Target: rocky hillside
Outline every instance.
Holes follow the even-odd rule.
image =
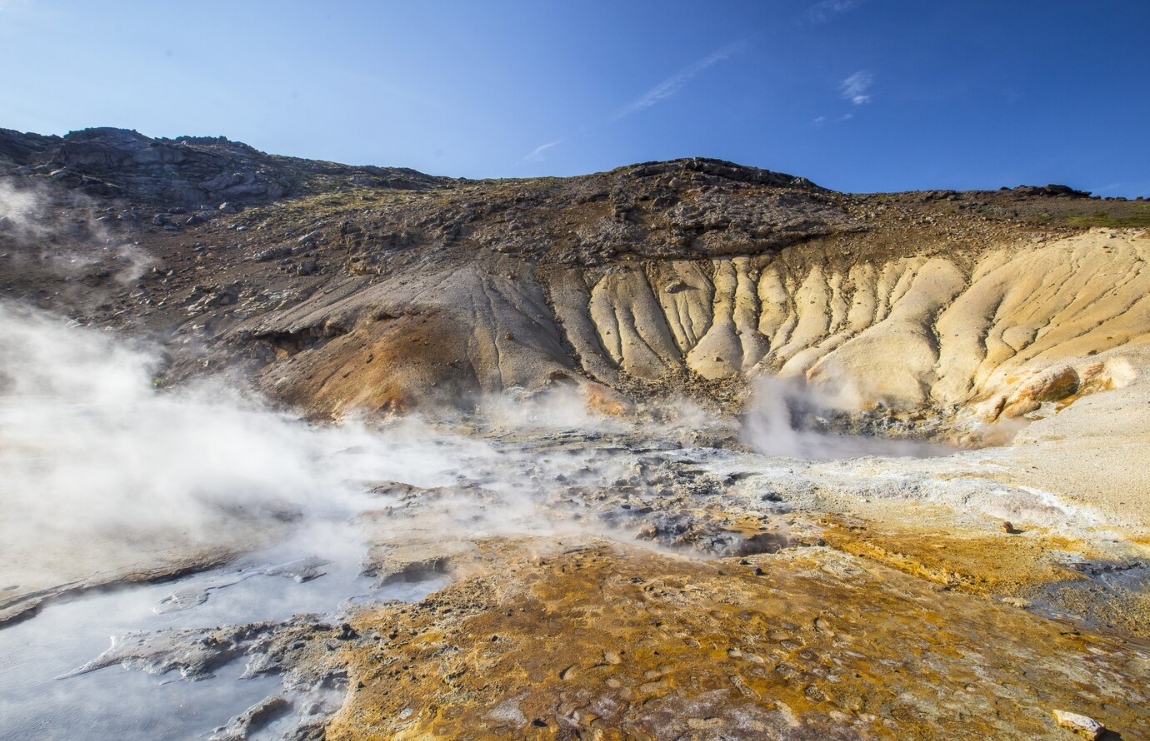
[[[152,139],[133,131],[110,128],[94,128],[70,133],[63,137],[26,134],[0,128],[0,174],[41,179],[105,198],[123,198],[164,207],[190,207],[231,205],[230,211],[240,204],[261,203],[343,184],[405,189],[423,189],[441,184],[445,181],[402,168],[356,167],[267,155],[247,145],[220,137],[181,137],[174,139]]]
[[[642,164],[582,177],[477,181],[455,180],[388,168],[355,168],[267,155],[225,139],[152,140],[134,132],[95,128],[59,138],[0,131],[0,162],[9,213],[0,225],[0,290],[93,323],[130,326],[161,334],[172,346],[171,380],[207,368],[242,367],[269,394],[314,415],[470,406],[485,395],[573,384],[609,408],[676,393],[738,410],[755,376],[793,377],[816,389],[841,422],[894,433],[940,433],[981,440],[998,420],[1051,412],[1086,393],[1127,384],[1134,373],[1121,349],[1141,345],[1150,325],[1146,270],[1150,202],[1101,199],[1061,186],[865,195],[839,194],[792,176],[701,158]]]

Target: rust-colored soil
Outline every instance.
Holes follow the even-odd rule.
[[[369,641],[347,651],[352,693],[326,733],[329,739],[435,739],[994,738],[1066,738],[1051,717],[1054,708],[1093,716],[1128,739],[1150,735],[1144,679],[1150,671],[1147,649],[935,586],[882,566],[821,547],[747,559],[702,562],[599,542],[567,543],[525,541],[484,543],[485,555],[502,566],[462,580],[421,603],[364,611],[352,624]]]

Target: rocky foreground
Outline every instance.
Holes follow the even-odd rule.
[[[383,582],[451,572],[455,582],[422,601],[240,631],[247,639],[183,635],[174,645],[216,646],[304,686],[347,690],[338,712],[300,721],[294,738],[1068,738],[1053,711],[1086,714],[1127,738],[1148,737],[1150,489],[1142,464],[1149,454],[1150,203],[1096,198],[1062,186],[866,195],[838,194],[796,177],[704,159],[649,163],[577,178],[479,182],[270,156],[225,139],[152,140],[132,132],[96,128],[59,138],[0,131],[0,292],[7,301],[159,343],[165,355],[155,385],[175,390],[204,375],[242,380],[282,407],[325,423],[364,416],[378,424],[410,414],[504,452],[453,488],[375,482],[380,504],[357,519],[370,546],[362,567]],[[82,560],[69,538],[5,556],[0,617],[27,617],[58,594],[215,564],[290,526],[291,516],[232,512],[202,533],[87,537]],[[834,433],[947,444],[949,449],[851,447]],[[532,517],[506,516],[506,479],[523,481]],[[181,668],[154,657],[172,649],[110,654],[106,662]],[[292,705],[283,698],[227,732],[238,738]],[[445,527],[444,512],[478,511],[470,532]],[[952,453],[922,458],[868,457],[890,453]]]

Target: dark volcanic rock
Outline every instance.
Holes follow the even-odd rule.
[[[1055,184],[1050,184],[1045,186],[1032,186],[1024,185],[1016,187],[1012,191],[1015,195],[1028,196],[1064,197],[1073,198],[1090,198],[1091,192],[1077,190],[1065,185]]]
[[[222,137],[182,137],[174,139],[153,139],[134,131],[104,127],[72,132],[63,137],[43,136],[0,129],[0,166],[15,174],[33,174],[102,197],[125,197],[163,204],[210,205],[264,202],[313,190],[317,180],[325,176],[346,178],[349,182],[398,189],[422,189],[439,185],[446,181],[403,168],[355,167],[269,155],[245,144]]]

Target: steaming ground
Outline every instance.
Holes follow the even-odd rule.
[[[486,439],[436,430],[412,417],[373,428],[351,421],[340,426],[315,427],[272,410],[218,378],[175,390],[157,390],[152,380],[162,361],[155,349],[27,308],[0,305],[0,459],[5,475],[0,482],[0,502],[6,515],[0,523],[2,609],[11,617],[57,589],[86,588],[110,581],[144,579],[216,563],[317,523],[341,522],[364,510],[411,505],[398,491],[419,491],[419,529],[439,538],[460,533],[547,532],[563,519],[537,512],[547,496],[540,475],[566,481],[619,478],[615,462],[599,461],[592,472],[583,453],[572,449],[560,460],[532,460],[498,443],[498,435]],[[527,405],[494,399],[487,407],[488,430],[592,429],[594,422],[568,399],[546,398]]]
[[[19,598],[56,587],[153,575],[193,564],[214,563],[266,543],[310,523],[343,520],[367,507],[367,489],[374,482],[395,482],[424,487],[456,484],[456,467],[492,456],[484,443],[459,437],[443,438],[412,419],[375,431],[353,422],[339,427],[313,427],[271,410],[218,380],[172,391],[158,391],[151,383],[160,358],[150,349],[31,310],[0,305],[0,463],[6,475],[0,481],[0,501],[6,513],[0,525],[4,556],[0,569],[4,607],[19,606]]]
[[[486,401],[479,416],[436,427],[412,417],[368,427],[353,420],[339,426],[313,426],[273,410],[223,378],[170,390],[155,389],[152,379],[163,362],[157,349],[26,308],[0,304],[0,500],[7,516],[0,520],[2,608],[10,616],[55,590],[143,578],[219,562],[318,523],[345,521],[358,513],[385,511],[404,521],[399,529],[375,516],[366,536],[376,544],[425,539],[430,542],[504,534],[543,534],[571,528],[628,539],[638,534],[671,548],[719,538],[694,515],[666,514],[674,507],[691,512],[702,502],[675,498],[674,486],[693,476],[696,489],[744,511],[762,489],[785,491],[789,508],[825,506],[854,510],[873,502],[914,500],[945,504],[960,518],[984,518],[986,527],[1005,517],[1073,531],[1106,523],[1104,515],[1064,505],[1050,492],[993,481],[1009,463],[991,451],[912,462],[914,457],[954,453],[943,446],[833,435],[795,428],[792,410],[818,405],[792,385],[762,383],[741,431],[689,402],[668,403],[636,422],[590,415],[578,394],[561,390],[533,395],[515,391]],[[649,523],[632,512],[622,516],[612,509],[628,499],[679,524]],[[765,456],[748,456],[734,441],[736,435]]]
[[[364,638],[339,626],[386,600],[408,599],[434,614],[436,594],[487,579],[501,584],[511,563],[537,568],[580,551],[656,554],[626,559],[668,558],[763,570],[799,554],[815,554],[829,574],[874,563],[940,589],[1002,600],[1087,625],[1147,636],[1145,547],[1121,537],[1110,514],[1077,506],[1047,490],[1012,483],[1013,452],[991,450],[962,452],[910,443],[827,435],[795,426],[796,408],[817,414],[819,401],[790,386],[763,384],[743,426],[683,400],[644,409],[629,419],[593,416],[575,391],[514,391],[484,400],[479,414],[436,424],[410,417],[369,425],[312,426],[271,408],[227,378],[159,390],[152,381],[164,361],[154,348],[30,309],[0,304],[0,544],[0,620],[26,619],[0,628],[4,703],[0,708],[0,737],[51,727],[44,737],[81,738],[99,727],[122,738],[184,737],[227,722],[227,717],[191,716],[159,734],[103,714],[64,710],[116,706],[122,695],[155,692],[117,672],[113,681],[90,678],[125,667],[215,682],[211,691],[157,693],[141,717],[169,704],[205,703],[232,717],[228,739],[259,731],[285,736],[323,725],[346,704],[348,657],[336,648]],[[60,601],[95,587],[175,577],[177,581]],[[53,635],[88,636],[48,662],[35,653],[56,651]],[[242,657],[257,681],[239,679],[234,662]],[[113,648],[98,658],[108,634],[119,635]],[[54,679],[84,666],[86,673]]]
[[[831,460],[874,456],[897,457],[926,457],[946,455],[957,451],[948,445],[908,440],[899,440],[839,434],[827,434],[802,428],[804,418],[832,408],[827,400],[793,380],[766,377],[758,379],[739,438],[765,455],[814,460]]]

